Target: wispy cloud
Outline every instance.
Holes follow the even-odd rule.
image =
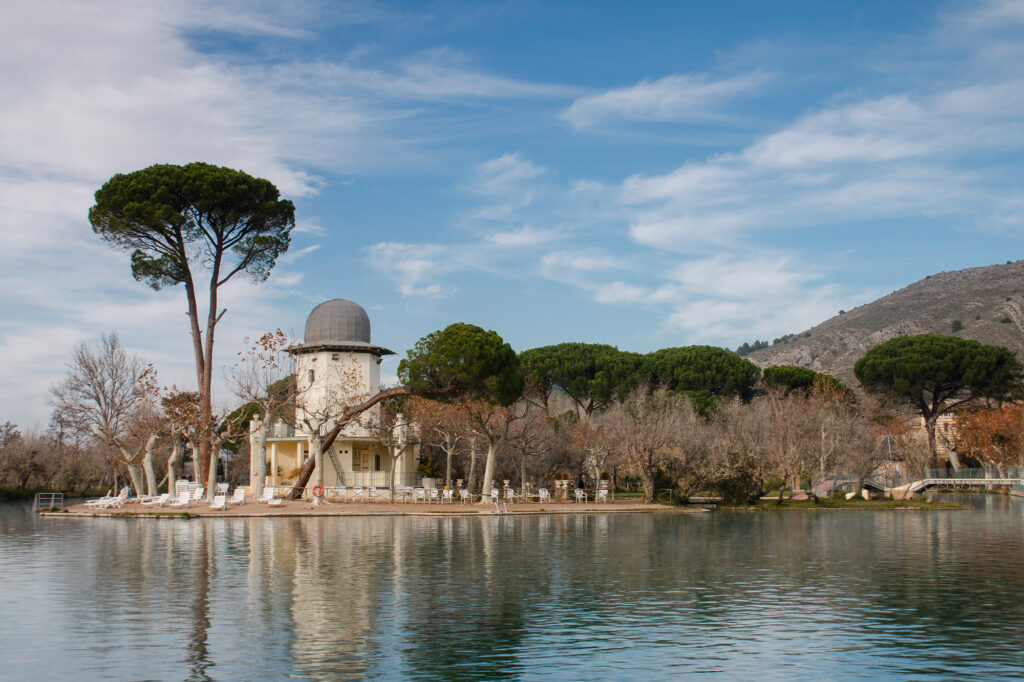
[[[652,81],[645,79],[634,85],[578,98],[561,114],[574,128],[586,128],[608,121],[619,120],[657,122],[682,122],[721,117],[721,107],[737,98],[754,94],[763,88],[772,78],[772,74],[757,71],[716,79],[707,74],[676,74]]]

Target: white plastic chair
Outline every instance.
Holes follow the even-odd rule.
[[[496,503],[498,500],[500,491],[496,488],[492,488],[490,492],[491,503],[492,502]]]
[[[453,503],[454,499],[454,492],[451,488],[442,490],[442,497],[441,502],[444,503],[444,502]]]
[[[551,502],[551,494],[548,488],[540,488],[538,491],[538,500],[541,502]]]
[[[215,487],[215,495],[222,494],[226,496],[229,491],[229,483],[223,482],[225,483],[217,483]]]
[[[429,488],[429,498],[428,502],[440,502],[440,491],[435,488]]]
[[[587,502],[587,495],[584,489],[578,488],[575,491],[575,501],[578,503],[583,502],[583,503]]]
[[[191,495],[190,501],[197,502],[201,501],[205,493],[204,489],[201,487],[196,487]]]
[[[246,497],[246,490],[242,487],[236,487],[233,495],[228,501],[229,504],[233,504],[244,505]]]
[[[414,491],[413,501],[417,503],[427,501],[427,491],[423,488],[415,488]]]
[[[599,502],[608,503],[608,490],[604,489],[600,489],[602,490],[598,490],[595,498],[595,502]]]
[[[263,490],[262,494],[257,500],[258,503],[268,503],[275,499],[275,490],[273,486],[266,486]]]
[[[210,506],[210,511],[218,510],[222,511],[226,510],[227,504],[227,495],[215,495],[213,501]]]
[[[467,503],[471,503],[471,495],[469,490],[463,488],[459,490],[460,502]]]

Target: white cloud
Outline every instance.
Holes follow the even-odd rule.
[[[444,246],[433,244],[416,244],[389,242],[381,242],[366,248],[370,265],[394,281],[399,292],[404,296],[435,297],[454,293],[457,289],[442,285],[439,280],[444,274],[462,268],[455,258],[452,250]]]
[[[489,243],[499,248],[523,248],[541,245],[552,241],[560,237],[557,230],[542,230],[527,225],[517,229],[489,234],[486,238]]]
[[[758,92],[771,78],[771,73],[753,72],[715,80],[707,74],[676,74],[653,81],[645,79],[634,85],[576,99],[561,115],[576,128],[590,127],[611,119],[664,122],[700,120],[720,116],[720,107],[731,100]]]

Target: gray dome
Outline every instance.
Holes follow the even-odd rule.
[[[338,298],[327,301],[316,306],[308,316],[305,328],[304,341],[307,346],[328,345],[370,344],[371,338],[370,320],[365,310],[358,304],[350,300]]]

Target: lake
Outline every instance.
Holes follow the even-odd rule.
[[[658,679],[701,673],[715,677],[772,679],[856,677],[934,679],[1024,676],[1024,499],[968,494],[969,511],[826,511],[617,514],[484,517],[238,518],[195,520],[37,518],[25,504],[0,504],[0,677],[7,679],[252,679],[308,678],[611,679],[630,677]]]

